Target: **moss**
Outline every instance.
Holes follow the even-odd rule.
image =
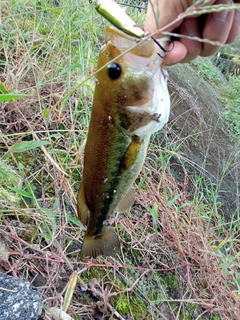
[[[146,317],[148,313],[147,306],[147,304],[141,299],[134,294],[129,294],[128,298],[127,293],[123,293],[122,295],[118,297],[117,301],[113,301],[113,305],[116,305],[116,309],[120,314],[124,316],[128,316],[133,313],[133,319],[142,319]]]
[[[81,278],[84,283],[87,283],[93,279],[97,279],[95,280],[99,281],[104,278],[105,275],[106,277],[106,270],[104,268],[96,267],[91,267],[89,270],[81,275]]]
[[[116,308],[119,313],[123,315],[128,315],[129,313],[129,305],[128,300],[126,296],[126,294],[122,294],[119,298],[116,305]]]

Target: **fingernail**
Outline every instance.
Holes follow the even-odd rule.
[[[213,15],[214,19],[219,22],[224,22],[226,20],[228,13],[228,11],[222,11],[220,12],[215,12]]]
[[[187,23],[186,21],[185,26],[182,27],[182,34],[183,34],[190,37],[195,37],[200,35],[194,30],[196,29],[191,28],[192,26],[191,24],[189,29],[188,25],[188,21]]]
[[[216,21],[220,22],[224,22],[226,19],[229,11],[225,11],[227,10],[213,13],[213,16]],[[231,1],[227,0],[228,1],[223,1],[222,5],[223,4],[227,4],[232,3]]]

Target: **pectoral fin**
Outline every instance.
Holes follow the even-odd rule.
[[[130,107],[123,107],[120,109],[118,109],[118,119],[117,124],[118,122],[119,126],[126,130],[128,134],[131,134],[138,129],[139,129],[145,126],[150,122],[156,119],[153,119],[153,115],[147,111],[140,107],[136,107],[132,106]]]
[[[117,204],[116,210],[118,213],[122,213],[130,209],[130,208],[133,204],[135,201],[135,197],[134,193],[132,189],[131,188],[128,192],[123,198],[118,205]]]
[[[110,227],[105,227],[100,235],[96,237],[89,236],[85,236],[83,243],[82,249],[80,255],[82,257],[91,257],[95,258],[100,255],[108,256],[110,255],[114,255],[120,248],[120,243],[117,235],[114,230]]]
[[[130,144],[121,160],[120,165],[120,173],[123,173],[131,167],[135,162],[138,156],[139,152],[142,142],[138,136],[134,136],[132,137],[132,141]]]
[[[82,184],[81,186],[78,194],[77,201],[77,205],[78,217],[83,224],[86,225],[88,220],[89,214],[90,213],[89,209],[86,204],[85,200],[84,189]]]

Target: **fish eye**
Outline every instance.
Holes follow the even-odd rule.
[[[108,68],[108,75],[110,79],[115,80],[119,78],[121,74],[121,68],[119,64],[115,63],[110,63],[107,68]]]

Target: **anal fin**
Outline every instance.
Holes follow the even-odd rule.
[[[116,208],[116,210],[118,213],[122,213],[130,209],[131,205],[132,206],[135,201],[135,197],[134,193],[132,189],[130,189],[127,193],[121,200],[118,204]]]
[[[82,248],[80,255],[82,257],[91,257],[95,258],[100,255],[108,256],[110,255],[114,255],[120,248],[120,242],[118,237],[113,228],[109,227],[105,227],[100,235],[96,237],[89,236],[85,236],[83,243]]]

